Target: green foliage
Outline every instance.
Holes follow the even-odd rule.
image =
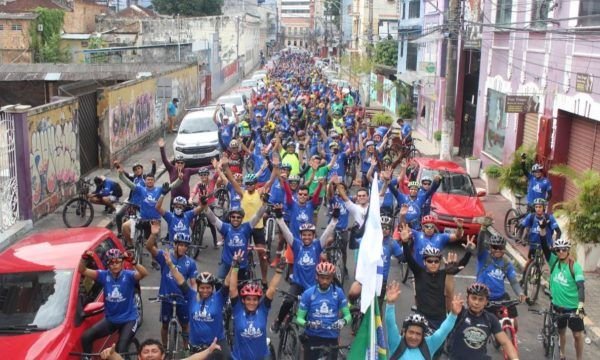
[[[100,36],[90,38],[88,46],[89,49],[99,49],[107,47],[108,43],[104,40]],[[94,54],[90,54],[90,63],[108,63],[108,54],[104,53],[96,53]]]
[[[389,126],[393,123],[393,118],[388,114],[384,112],[383,112],[375,114],[372,118],[370,122],[371,126]]]
[[[499,166],[494,164],[490,164],[484,169],[484,173],[486,174],[488,178],[495,178],[493,179],[499,178],[502,174],[502,168]]]
[[[500,177],[500,185],[501,187],[510,189],[514,194],[526,194],[527,190],[527,179],[522,170],[521,161],[521,153],[527,153],[526,168],[530,168],[533,164],[536,157],[536,152],[534,146],[526,147],[523,145],[514,153],[510,163],[502,167],[502,174]]]
[[[398,47],[398,43],[394,40],[382,40],[376,44],[375,49],[375,63],[393,67],[397,67]]]
[[[352,75],[369,74],[371,73],[375,64],[372,60],[365,56],[361,57],[357,56],[345,55],[347,56],[342,57],[341,62],[342,66],[347,67]]]
[[[60,44],[60,40],[61,32],[64,21],[64,11],[57,9],[50,9],[38,7],[33,11],[38,15],[30,28],[31,46],[33,53],[34,61],[44,63],[66,63],[70,61],[70,54],[69,49],[61,49]],[[43,25],[43,31],[38,32],[38,25]]]
[[[590,169],[580,173],[565,165],[556,165],[550,171],[551,174],[564,177],[573,183],[579,191],[578,195],[574,199],[562,202],[555,205],[556,215],[565,216],[568,222],[568,228],[569,238],[580,243],[600,243],[600,172]]]
[[[407,119],[411,119],[414,117],[415,113],[414,109],[412,105],[413,104],[403,103],[397,108],[397,114],[400,118]]]
[[[440,142],[442,137],[442,131],[440,130],[438,130],[434,132],[433,136],[435,140],[436,141]]]
[[[197,16],[210,16],[221,15],[222,13],[223,0],[152,0],[153,8],[159,13],[165,15]]]

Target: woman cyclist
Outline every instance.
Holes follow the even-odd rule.
[[[87,268],[86,263],[95,254],[91,251],[86,251],[82,256],[78,271],[84,276],[98,282],[103,288],[105,303],[105,318],[84,332],[81,340],[84,353],[91,353],[93,349],[93,342],[97,339],[104,337],[118,330],[120,335],[116,346],[117,352],[127,352],[128,347],[136,332],[139,322],[139,316],[134,299],[134,295],[138,282],[149,274],[141,264],[137,264],[131,255],[127,253],[123,254],[119,249],[114,248],[108,250],[105,255],[108,270],[95,270]],[[123,261],[129,261],[135,270],[124,270]]]

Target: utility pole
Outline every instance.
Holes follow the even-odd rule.
[[[373,34],[373,0],[368,0],[368,23],[367,40],[368,38],[367,53],[368,61],[370,62],[372,58]],[[367,82],[368,84],[368,92],[366,95],[366,99],[365,104],[367,107],[370,106],[371,88],[371,70],[369,70]]]
[[[178,62],[181,62],[181,27],[180,14],[177,14],[177,19],[176,17],[177,24],[176,24],[178,31]]]
[[[451,160],[453,153],[455,118],[454,116],[456,96],[457,78],[457,64],[458,38],[460,27],[459,17],[460,11],[460,4],[459,0],[450,0],[449,5],[447,21],[448,27],[446,70],[445,78],[446,82],[445,110],[444,111],[445,117],[443,122],[440,157],[441,160]]]

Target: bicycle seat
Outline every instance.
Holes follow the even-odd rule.
[[[521,200],[524,196],[523,194],[517,194],[519,193],[515,194],[514,195],[517,200]]]

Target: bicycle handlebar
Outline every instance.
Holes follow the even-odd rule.
[[[286,296],[290,297],[294,299],[294,301],[298,301],[301,299],[301,295],[295,295],[291,293],[284,290],[278,289],[275,290],[280,293],[281,293],[281,296]]]
[[[506,307],[515,306],[520,304],[520,301],[515,299],[509,299],[507,300],[489,301],[487,307],[495,306]]]
[[[310,349],[313,350],[327,350],[331,351],[334,350],[346,349],[350,348],[351,345],[349,344],[347,345],[322,345],[310,346]]]
[[[186,300],[186,299],[183,295],[175,293],[170,293],[168,294],[161,295],[160,293],[157,297],[149,298],[148,297],[148,301],[153,302],[163,302],[167,301],[170,302],[178,300],[176,299]]]

